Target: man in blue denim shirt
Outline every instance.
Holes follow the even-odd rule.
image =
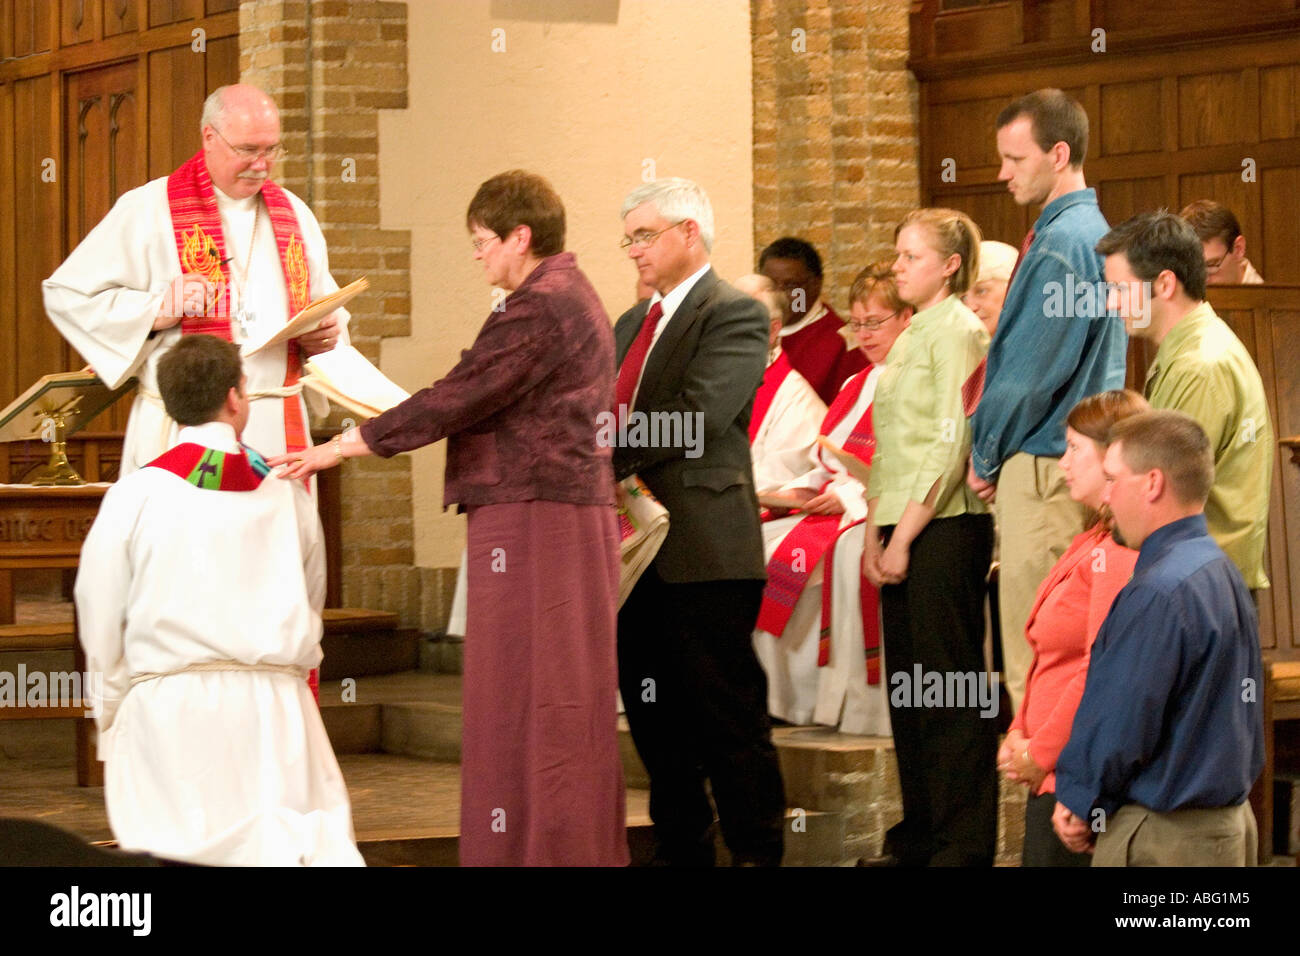
[[[1127,337],[1121,318],[1106,316],[1102,261],[1093,248],[1109,228],[1098,208],[1095,191],[1086,187],[1082,166],[1088,140],[1088,118],[1080,104],[1059,90],[1045,88],[1011,103],[997,118],[997,144],[1002,163],[999,175],[1018,204],[1042,206],[1013,276],[988,357],[983,396],[974,415],[970,486],[989,502],[997,495],[1000,536],[999,598],[1005,682],[1015,710],[1019,708],[1032,655],[1023,633],[1039,584],[1084,525],[1083,509],[1071,500],[1056,460],[1065,452],[1065,417],[1074,404],[1085,396],[1124,386]]]

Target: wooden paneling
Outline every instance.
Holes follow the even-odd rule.
[[[44,313],[40,284],[124,192],[172,169],[196,150],[202,100],[213,87],[238,80],[237,3],[212,3],[213,16],[203,20],[204,0],[124,0],[0,0],[0,49],[13,58],[0,63],[0,407],[43,374],[82,366],[85,361],[68,347]],[[111,436],[124,428],[129,404],[124,400],[99,417],[89,429]],[[200,25],[207,31],[207,53],[191,50],[191,30]],[[140,22],[150,16],[163,25],[146,31]],[[149,75],[153,61],[164,64],[157,77]]]
[[[149,146],[149,176],[154,177],[165,175],[193,155],[200,143],[199,124],[203,102],[207,95],[205,58],[191,51],[188,46],[148,54],[150,122],[153,131]],[[196,69],[204,71],[195,76]]]
[[[1222,71],[1178,77],[1179,144],[1181,148],[1231,144],[1251,139],[1250,121],[1258,105],[1246,97],[1244,77],[1240,71]]]
[[[202,0],[149,0],[149,27],[155,27],[197,18],[203,16],[203,5]]]
[[[1003,50],[1001,70],[993,70],[988,52],[976,74],[960,68],[921,82],[922,196],[927,205],[953,205],[992,220],[976,219],[993,236],[1008,228],[1007,215],[985,199],[973,200],[983,188],[996,189],[995,116],[1018,94],[1045,86],[1061,86],[1083,103],[1090,116],[1090,144],[1084,172],[1097,191],[1105,216],[1114,224],[1136,213],[1164,207],[1176,211],[1194,199],[1213,198],[1233,208],[1242,224],[1250,259],[1269,281],[1300,281],[1300,244],[1295,241],[1295,220],[1300,198],[1300,137],[1295,116],[1300,94],[1300,32],[1243,39],[1223,35],[1199,56],[1163,49],[1124,57],[1121,71],[1114,53],[1067,65],[1031,61]],[[942,159],[956,160],[956,181],[944,182]],[[938,68],[931,59],[930,71],[942,74],[950,65]]]
[[[1161,81],[1157,79],[1135,82],[1103,83],[1100,90],[1100,135],[1093,140],[1100,148],[1097,155],[1112,156],[1159,150],[1163,148]]]
[[[994,177],[1000,162],[994,136],[989,133],[994,129],[997,116],[1006,103],[995,99],[980,99],[932,104],[928,125],[934,134],[930,145],[936,164],[949,157],[955,161],[959,180],[970,170],[976,168],[992,168]]]
[[[13,4],[8,4],[11,28],[11,41],[10,56],[23,57],[50,50],[52,46],[52,28],[55,5],[46,0],[13,0]]]
[[[1000,185],[993,188],[983,188],[966,192],[955,192],[945,195],[943,202],[949,207],[967,213],[979,226],[984,239],[1002,241],[1019,248],[1031,224],[1029,210],[1016,204],[1004,187]]]
[[[95,40],[103,28],[99,21],[99,17],[102,12],[101,0],[63,0],[61,8],[62,13],[60,42],[62,46],[66,47]]]
[[[108,211],[122,193],[145,182],[138,139],[141,132],[136,118],[138,98],[136,63],[128,62],[75,73],[66,78],[65,105],[65,129],[69,131],[68,168],[76,201],[68,203],[68,227],[69,246],[75,246]]]
[[[1267,570],[1272,587],[1261,611],[1261,636],[1270,628],[1276,635],[1277,657],[1300,657],[1300,533],[1300,470],[1290,463],[1287,456],[1279,450],[1275,464],[1275,476],[1271,503]],[[1300,337],[1300,288],[1290,286],[1277,289],[1234,289],[1231,300],[1254,301],[1253,316],[1260,352],[1254,353],[1269,396],[1275,435],[1279,437],[1300,434],[1300,359],[1293,345]]]
[[[0,209],[14,210],[16,206],[15,153],[9,137],[14,129],[14,84],[0,85],[0,149]],[[17,251],[15,215],[0,215],[0,276],[11,277],[15,275]],[[14,356],[18,351],[17,322],[0,319],[0,355]],[[16,377],[16,368],[13,362],[0,359],[0,396],[13,397],[20,393]],[[16,316],[17,306],[17,290],[14,282],[0,282],[0,316]]]
[[[1029,43],[1050,41],[1068,37],[1075,29],[1079,12],[1079,0],[1038,0],[1025,6],[1023,12],[1024,21],[1023,30],[1024,40]]]
[[[1099,22],[1104,22],[1107,28],[1118,32],[1127,31],[1140,32],[1171,29],[1183,25],[1199,25],[1207,23],[1226,23],[1228,28],[1254,20],[1262,20],[1270,16],[1295,12],[1295,0],[1252,0],[1248,6],[1229,6],[1222,3],[1203,0],[1162,0],[1158,3],[1136,3],[1131,0],[1098,0]]]
[[[205,82],[204,95],[222,85],[236,81],[239,75],[239,44],[237,35],[209,40],[206,45],[206,54],[204,58]],[[194,148],[197,149],[199,144],[197,116],[192,119],[191,126],[195,129]]]
[[[16,239],[21,243],[15,254],[13,281],[17,299],[14,312],[19,346],[11,360],[20,391],[41,375],[66,368],[66,350],[62,339],[45,317],[40,298],[40,282],[49,275],[62,259],[61,193],[66,184],[66,165],[59,160],[58,132],[49,108],[55,97],[55,83],[48,75],[14,83],[14,120],[23,133],[14,139],[14,206],[12,212]],[[15,396],[6,394],[3,399],[5,405]]]
[[[1158,208],[1166,202],[1164,177],[1147,177],[1127,180],[1107,180],[1098,185],[1099,204],[1103,214],[1109,223],[1118,223],[1141,212]]]
[[[1300,167],[1294,167],[1266,170],[1261,177],[1262,194],[1269,199],[1263,206],[1263,221],[1261,233],[1251,235],[1247,240],[1247,255],[1268,281],[1300,285],[1300,256],[1296,255],[1297,235],[1297,219],[1300,214]],[[1254,239],[1255,235],[1262,235],[1262,249]]]
[[[1020,5],[999,4],[994,6],[974,8],[955,11],[935,23],[935,40],[937,48],[953,52],[967,52],[993,47],[1005,47],[1023,42]]]
[[[138,29],[138,21],[139,5],[137,0],[103,0],[103,32],[105,37],[134,32]]]
[[[1261,140],[1288,139],[1300,136],[1300,65],[1293,64],[1260,69],[1260,98]]]
[[[239,0],[207,0],[206,7],[206,13],[209,15],[237,10],[239,5]]]

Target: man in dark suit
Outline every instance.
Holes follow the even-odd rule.
[[[713,214],[705,192],[689,180],[666,179],[635,189],[623,203],[624,246],[654,294],[620,317],[615,327],[618,414],[632,425],[613,454],[616,480],[636,473],[670,512],[670,529],[662,547],[629,596],[618,617],[620,687],[634,741],[649,773],[658,862],[684,866],[713,864],[713,811],[704,783],[709,780],[722,832],[735,864],[779,865],[782,853],[783,787],[766,709],[766,680],[750,644],[766,575],[747,433],[753,398],[765,370],[769,321],[763,306],[722,281],[709,267]]]

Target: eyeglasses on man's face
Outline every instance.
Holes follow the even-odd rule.
[[[1225,263],[1227,258],[1232,254],[1230,250],[1222,255],[1213,259],[1206,259],[1205,263],[1207,274],[1211,275],[1215,274],[1222,268]]]
[[[686,220],[681,220],[653,233],[642,230],[629,237],[625,236],[620,242],[620,249],[627,250],[632,247],[643,250],[652,246],[659,236],[678,226],[682,225]]]
[[[502,238],[498,235],[494,233],[486,237],[476,238],[470,241],[476,253],[481,252],[486,245],[492,241]]]
[[[285,154],[285,150],[282,144],[278,143],[274,145],[263,149],[247,146],[236,146],[230,143],[214,125],[210,127],[228,148],[243,161],[254,162],[261,160],[272,163],[282,158]]]

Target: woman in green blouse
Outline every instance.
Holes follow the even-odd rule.
[[[964,482],[971,434],[963,408],[962,389],[987,352],[989,336],[976,315],[959,300],[977,275],[980,230],[965,214],[949,209],[922,209],[907,215],[896,232],[895,274],[900,296],[916,309],[911,325],[894,342],[878,385],[873,409],[877,446],[867,493],[869,514],[862,573],[880,588],[885,663],[889,677],[890,712],[903,799],[904,820],[886,834],[886,861],[906,865],[991,865],[995,851],[997,804],[997,686],[985,673],[983,657],[985,587],[994,533],[988,509]]]

